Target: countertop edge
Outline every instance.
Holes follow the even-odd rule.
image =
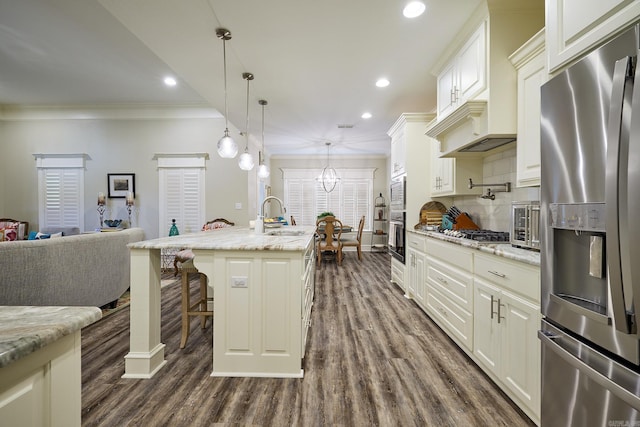
[[[464,247],[477,250],[481,252],[491,254],[538,267],[540,266],[540,253],[535,251],[514,247],[509,243],[497,243],[493,244],[481,243],[471,240],[452,237],[437,232],[431,231],[413,230],[407,229],[408,232],[421,235],[454,244]]]
[[[65,336],[73,333],[93,323],[102,317],[102,311],[97,307],[30,306],[0,306],[0,369],[41,349]]]

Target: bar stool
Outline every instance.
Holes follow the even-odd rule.
[[[181,309],[182,323],[180,348],[183,349],[186,345],[190,330],[190,317],[196,316],[200,317],[201,328],[205,330],[207,317],[213,317],[213,311],[208,310],[208,303],[214,299],[207,297],[207,276],[199,272],[195,267],[193,263],[194,253],[187,248],[176,253],[174,264],[175,270],[175,275],[177,275],[178,269],[178,264],[180,264],[181,280]],[[200,295],[197,301],[191,302],[189,282],[189,274],[199,274]]]

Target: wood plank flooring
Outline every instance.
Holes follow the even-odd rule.
[[[212,330],[210,321],[204,332],[194,320],[185,350],[180,350],[179,281],[162,289],[162,340],[166,345],[165,356],[168,363],[154,378],[147,380],[120,379],[124,369],[124,358],[129,346],[129,307],[82,330],[82,422],[84,426],[197,426],[220,425],[295,426],[528,426],[534,425],[430,319],[411,301],[404,298],[401,290],[389,282],[390,270],[387,254],[364,253],[361,263],[353,253],[348,253],[341,268],[334,263],[325,262],[317,269],[316,294],[309,340],[304,365],[304,379],[226,378],[210,378],[212,362]],[[196,292],[197,283],[195,275],[191,287]]]

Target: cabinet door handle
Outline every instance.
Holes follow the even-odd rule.
[[[494,312],[494,302],[499,302],[499,300],[495,300],[493,296],[494,295],[491,295],[490,304],[490,319],[492,319],[494,318],[494,314],[498,314],[499,317],[499,306],[498,308],[498,312]]]
[[[498,272],[496,271],[494,271],[488,270],[488,272],[494,275],[502,278],[506,278],[506,275]]]
[[[436,278],[442,283],[446,285],[448,285],[448,282],[446,281],[447,280],[441,277]]]
[[[501,316],[501,307],[504,307],[503,303],[502,305],[500,299],[498,299],[497,302],[498,309],[497,314],[497,323],[499,324],[501,319],[505,319],[505,317]]]
[[[450,94],[450,100],[452,104],[456,102],[455,87],[456,86],[452,87]]]

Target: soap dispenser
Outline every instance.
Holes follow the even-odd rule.
[[[258,215],[256,220],[255,222],[255,226],[254,231],[255,229],[255,234],[263,234],[264,230],[264,221],[262,216]]]

